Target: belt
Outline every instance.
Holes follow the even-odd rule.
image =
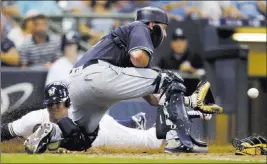
[[[97,64],[98,62],[98,60],[96,59],[92,59],[94,60],[90,60],[83,65],[82,69],[83,69],[93,64]],[[72,73],[74,69],[75,73],[77,71],[78,70],[74,68],[69,72]],[[76,71],[75,71],[75,70],[76,70]]]
[[[97,64],[98,62],[98,60],[96,59],[92,59],[94,60],[90,60],[83,65],[83,69],[93,64]]]

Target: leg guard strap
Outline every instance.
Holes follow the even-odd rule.
[[[164,113],[164,106],[160,106],[157,112],[158,112],[156,120],[156,135],[158,139],[166,139],[166,135],[167,133],[170,129],[170,127],[166,125],[166,115]]]

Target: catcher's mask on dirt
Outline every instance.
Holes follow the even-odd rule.
[[[135,20],[140,21],[146,23],[151,22],[164,24],[168,25],[168,17],[165,11],[162,10],[156,7],[146,7],[142,8],[137,11],[136,18]],[[163,39],[163,30],[160,25],[155,24],[154,23],[153,28],[151,31],[151,39],[153,43],[154,48],[156,48],[162,43]]]
[[[255,135],[254,136],[250,136],[243,139],[239,139],[235,138],[232,140],[232,144],[236,149],[235,155],[267,155],[267,142],[265,138],[261,136]]]
[[[44,99],[43,103],[48,106],[48,107],[53,105],[54,104],[64,103],[65,102],[66,107],[68,107],[70,106],[70,102],[69,93],[67,87],[64,83],[56,81],[49,84],[45,87],[44,95]]]

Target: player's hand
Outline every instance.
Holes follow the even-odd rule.
[[[204,101],[209,90],[211,85],[210,84],[208,81],[201,81],[198,85],[196,91],[190,96],[190,100],[191,104],[189,106],[195,110],[202,111],[200,112],[210,114],[219,113],[223,113],[223,108],[213,103],[209,104],[204,104]]]
[[[146,67],[149,63],[150,58],[149,57],[148,53],[146,51],[139,49],[134,49],[136,50],[132,50],[130,53],[130,59],[133,65],[137,67]]]
[[[195,109],[197,107],[201,107],[203,104],[209,89],[210,89],[210,83],[207,81],[200,81],[198,84],[196,89],[190,97],[189,95],[189,98],[190,100],[188,105],[192,108]]]

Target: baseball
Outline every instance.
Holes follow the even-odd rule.
[[[250,88],[247,93],[250,98],[254,98],[253,99],[258,97],[259,93],[258,89],[254,88]]]

